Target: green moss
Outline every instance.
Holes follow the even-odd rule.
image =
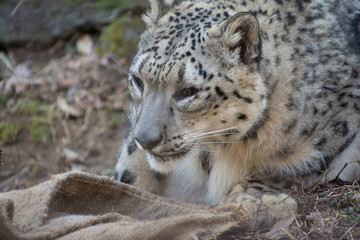
[[[134,5],[135,0],[62,0],[63,3],[75,5],[80,5],[86,3],[86,4],[93,3],[94,6],[101,9],[121,8]]]
[[[46,103],[31,99],[26,98],[20,100],[14,110],[14,113],[24,115],[31,115],[45,113],[46,115],[49,110],[50,106],[50,105]]]
[[[0,94],[0,105],[1,105],[5,107],[6,107],[7,103],[8,100],[6,96],[1,96]]]
[[[14,142],[16,141],[18,136],[22,129],[21,125],[17,123],[1,122],[0,125],[0,141],[5,144],[9,144]]]
[[[85,0],[62,0],[62,2],[69,4],[78,5],[76,4],[81,4],[85,2]]]
[[[337,203],[337,204],[340,209],[340,213],[345,216],[354,224],[359,224],[360,222],[360,199],[356,197],[355,199],[354,195],[356,194],[360,194],[360,191],[356,191],[349,193],[345,193],[341,200]]]
[[[131,6],[134,2],[133,0],[100,0],[101,1],[97,1],[96,6],[100,8],[106,9],[113,8],[122,8],[127,6]]]
[[[123,112],[117,112],[109,110],[107,114],[108,115],[108,119],[107,123],[108,127],[112,128],[116,128],[123,124],[126,121],[127,117],[125,113]]]
[[[119,56],[119,57],[130,58],[133,56],[137,49],[138,42],[140,39],[140,33],[144,31],[145,28],[143,23],[138,17],[134,17],[130,14],[126,14],[118,20],[109,25],[102,33],[99,39],[99,41],[95,49],[97,53],[101,56],[107,53],[113,53]]]
[[[26,129],[29,134],[31,139],[36,142],[41,142],[45,143],[46,142],[50,139],[51,135],[51,127],[47,118],[46,117],[32,116]]]

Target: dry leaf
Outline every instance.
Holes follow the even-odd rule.
[[[25,90],[28,85],[35,83],[31,81],[32,74],[28,63],[24,63],[16,66],[13,72],[13,74],[7,81],[5,87],[5,92],[7,95],[11,95],[11,93],[14,89],[16,94],[20,94],[21,93]]]
[[[360,193],[355,193],[352,197],[352,199],[360,199]]]
[[[83,111],[82,111],[76,107],[75,106],[71,106],[67,103],[66,99],[62,98],[63,97],[58,97],[57,100],[57,105],[61,111],[62,111],[67,115],[75,117],[79,117],[83,116]]]
[[[72,162],[83,162],[84,160],[84,159],[79,153],[74,151],[74,150],[68,148],[64,148],[63,153],[63,154],[65,158],[65,162],[71,163]]]
[[[280,235],[280,233],[283,229],[287,229],[290,225],[295,219],[294,216],[292,216],[287,218],[279,220],[271,229],[268,233],[265,234],[267,238],[272,239],[279,239],[284,236]]]

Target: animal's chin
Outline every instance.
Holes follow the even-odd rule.
[[[159,172],[164,173],[169,173],[181,163],[184,159],[187,154],[188,154],[189,150],[185,150],[185,151],[178,152],[171,154],[161,155],[153,153],[147,153],[146,156],[151,168]]]

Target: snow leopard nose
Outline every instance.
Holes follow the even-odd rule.
[[[136,121],[133,135],[136,142],[139,148],[143,148],[145,150],[151,150],[158,146],[162,144],[163,140],[166,139],[166,132],[167,126],[170,116],[169,117],[170,111],[169,101],[167,98],[165,92],[154,91],[144,96],[143,102],[141,106],[141,109]]]
[[[141,139],[137,137],[135,137],[135,141],[144,149],[146,150],[150,150],[154,148],[160,144],[160,143],[163,139],[163,135],[159,135],[159,136],[155,138],[151,138],[149,139],[145,138]]]

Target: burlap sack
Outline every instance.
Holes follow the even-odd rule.
[[[255,227],[252,214],[239,204],[213,207],[180,203],[165,199],[103,177],[82,173],[73,172],[54,176],[51,180],[28,189],[8,192],[0,194],[0,239],[61,239],[65,240],[84,239],[213,239],[228,239],[243,232],[248,232]]]

